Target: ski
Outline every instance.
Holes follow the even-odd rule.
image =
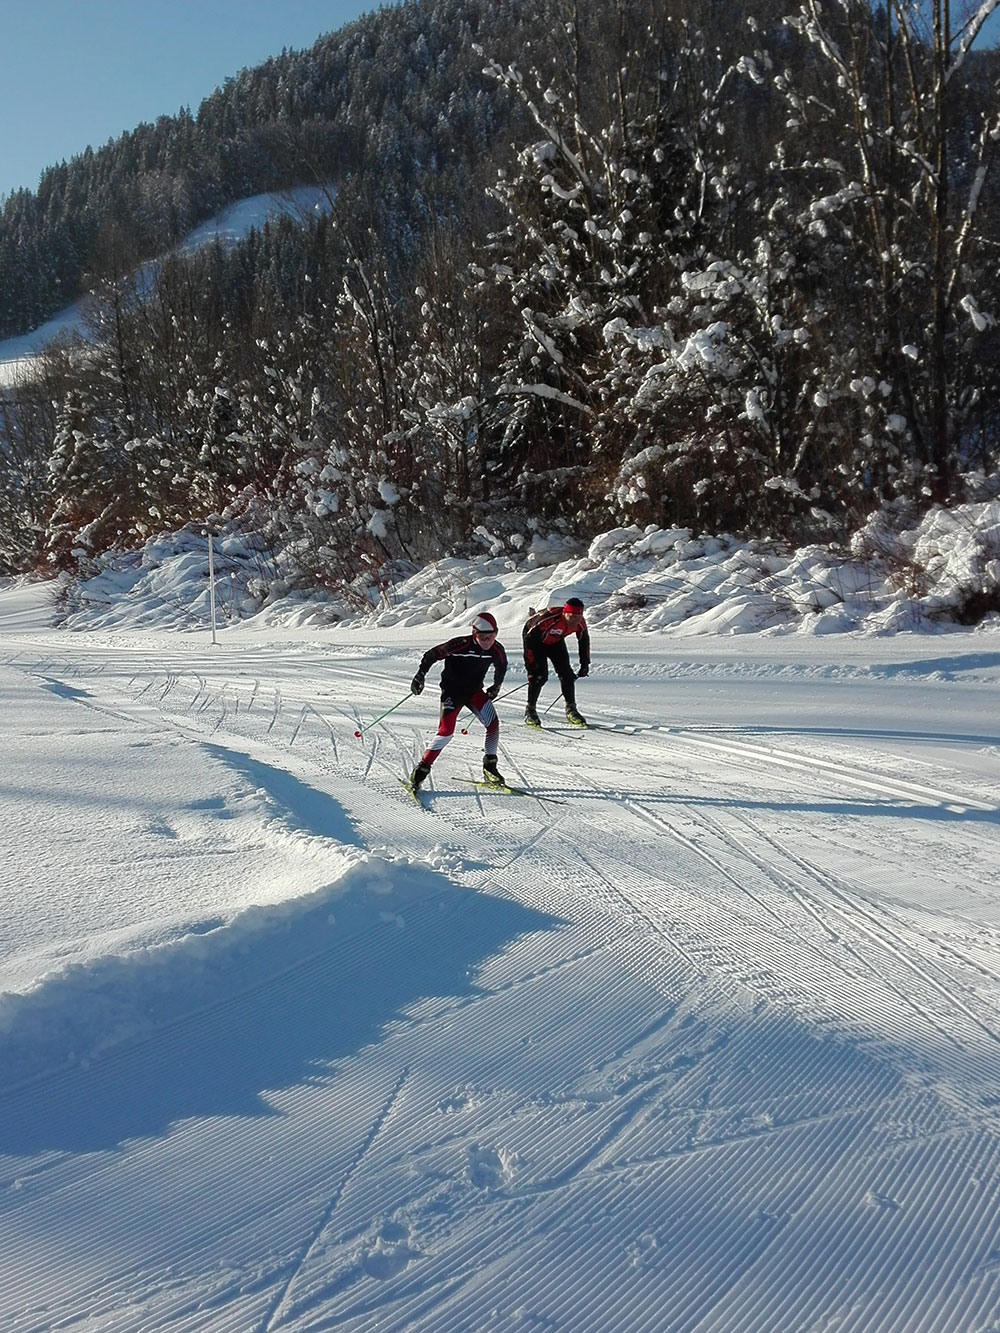
[[[569,739],[582,739],[583,731],[601,731],[619,735],[635,735],[650,731],[670,731],[671,727],[658,724],[646,724],[622,722],[613,724],[596,721],[589,721],[584,725],[569,723],[551,723],[539,728],[528,728],[532,730],[540,730],[551,735],[557,735]]]
[[[422,809],[427,810],[428,808],[421,799],[418,789],[414,787],[411,781],[400,777],[399,782],[410,795],[413,799]]]
[[[558,735],[575,739],[582,739],[582,731],[590,728],[590,724],[584,728],[567,722],[562,724],[554,723],[540,724],[525,724],[526,729],[533,732],[539,732],[550,735]]]
[[[566,804],[566,802],[547,796],[543,796],[531,790],[506,784],[500,784],[492,782],[472,780],[462,780],[475,787],[512,795],[530,797],[542,803]]]

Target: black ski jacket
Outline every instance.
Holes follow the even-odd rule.
[[[502,646],[496,638],[490,648],[484,650],[476,641],[472,634],[451,639],[428,650],[421,659],[418,673],[422,678],[437,661],[444,661],[441,683],[442,693],[457,702],[467,702],[483,685],[487,672],[492,664],[494,672],[493,685],[499,689],[507,670],[507,658]]]

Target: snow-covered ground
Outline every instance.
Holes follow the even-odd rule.
[[[665,630],[650,621],[670,603],[663,565],[606,561],[511,572],[485,559],[482,582],[452,565],[411,581],[404,600],[361,625],[328,625],[285,607],[209,637],[203,563],[194,550],[104,579],[65,630],[51,627],[49,589],[17,583],[0,592],[0,685],[7,755],[0,810],[0,1328],[13,1333],[47,1330],[401,1330],[596,1333],[983,1333],[1000,1328],[1000,645],[997,628],[939,633],[805,632],[805,612],[750,635],[746,599],[720,612],[722,550],[673,569],[711,597]],[[405,698],[420,653],[488,601],[513,661],[500,705],[502,771],[542,799],[477,790],[481,735],[474,719],[437,762],[422,809],[398,783],[436,726],[436,690]],[[578,688],[592,731],[567,729],[555,702],[540,734],[521,726],[520,613],[580,584],[594,610],[594,671]],[[834,603],[810,609],[828,631],[854,622]]]

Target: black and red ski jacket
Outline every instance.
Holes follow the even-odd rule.
[[[590,637],[584,616],[579,616],[577,624],[568,627],[564,617],[564,609],[562,605],[548,607],[533,613],[526,622],[522,630],[523,641],[526,648],[548,648],[567,637],[574,634],[578,636],[580,666],[590,666]]]
[[[457,701],[468,701],[476,691],[482,689],[486,674],[492,664],[494,672],[492,685],[499,688],[507,671],[507,658],[502,646],[496,638],[490,648],[482,648],[472,634],[451,639],[428,650],[421,659],[418,673],[422,678],[437,661],[444,661],[441,683],[442,693]]]

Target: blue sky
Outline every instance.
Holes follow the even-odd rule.
[[[195,112],[203,98],[241,68],[256,65],[285,47],[307,48],[320,34],[338,29],[362,13],[378,7],[379,0],[0,0],[0,197],[20,187],[35,189],[43,169],[164,114],[175,114],[182,105]],[[994,42],[1000,33],[1000,15],[990,20]]]
[[[286,47],[301,49],[310,46],[320,34],[338,29],[362,13],[378,7],[378,0],[0,0],[0,197],[24,186],[34,191],[43,169],[164,114],[175,114],[183,105],[195,112],[203,98],[241,68],[252,67]]]

